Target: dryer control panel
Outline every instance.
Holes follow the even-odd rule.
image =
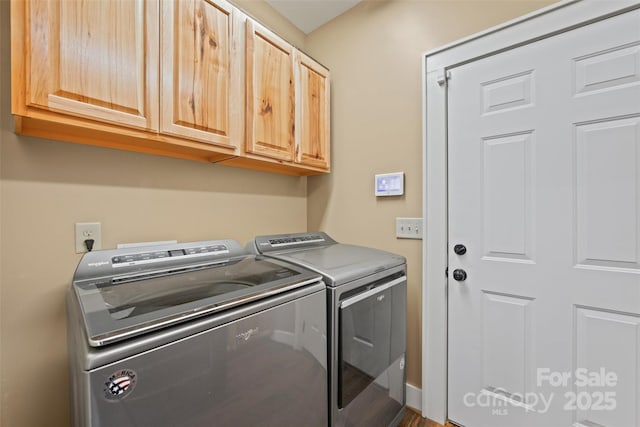
[[[336,244],[338,243],[323,232],[302,233],[262,236],[255,237],[255,250],[259,253],[264,253],[276,251],[280,251],[290,249],[297,249],[319,247]]]

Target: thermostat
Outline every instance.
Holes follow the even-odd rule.
[[[377,174],[375,176],[375,196],[398,196],[404,194],[404,172],[395,172],[397,173]]]

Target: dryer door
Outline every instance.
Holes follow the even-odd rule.
[[[406,278],[404,276],[374,287],[368,286],[361,292],[351,296],[340,303],[339,316],[339,328],[338,405],[340,409],[344,408],[371,384],[375,383],[383,389],[387,390],[391,389],[388,376],[382,374],[399,358],[403,357],[406,345]]]

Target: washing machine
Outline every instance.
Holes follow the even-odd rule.
[[[152,426],[270,426],[277,427],[299,425],[323,427],[328,424],[327,394],[326,289],[320,274],[273,258],[248,255],[238,242],[230,239],[189,243],[177,243],[89,252],[80,260],[67,296],[69,361],[72,419],[75,427]]]
[[[332,426],[384,427],[397,425],[403,417],[405,408],[406,301],[406,259],[399,255],[368,247],[339,243],[323,232],[261,236],[257,237],[246,246],[253,252],[303,267],[321,274],[327,286],[327,314],[329,377],[329,421]]]

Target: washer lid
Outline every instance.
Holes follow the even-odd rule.
[[[372,248],[338,243],[322,247],[269,254],[282,260],[299,265],[322,274],[327,285],[336,286],[397,266],[405,264],[406,260],[403,256]]]
[[[224,310],[319,281],[320,275],[274,259],[266,259],[261,256],[243,256],[210,263],[199,263],[167,269],[153,269],[142,272],[74,282],[72,286],[77,297],[83,316],[89,344],[98,347],[205,315]]]

